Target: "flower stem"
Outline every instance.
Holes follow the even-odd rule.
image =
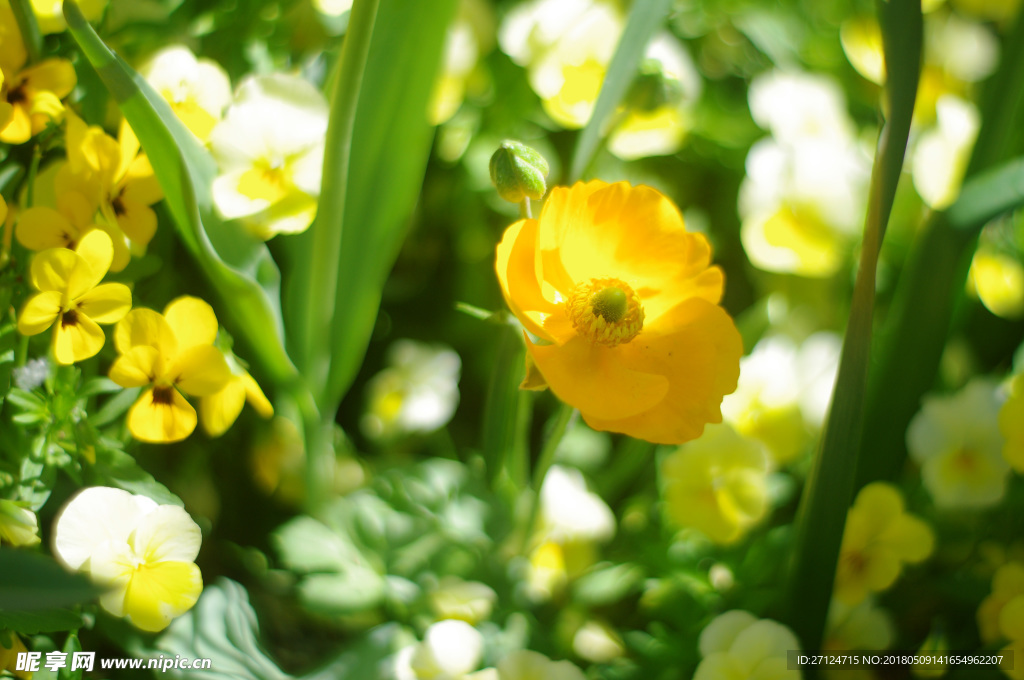
[[[521,218],[528,219],[532,219],[532,214],[530,201],[530,197],[525,197],[520,205],[520,214]]]
[[[533,496],[523,538],[521,553],[525,553],[535,526],[539,513],[541,497],[541,489],[547,474],[555,459],[555,455],[562,440],[577,412],[574,408],[566,404],[562,403],[556,416],[548,437],[542,449],[534,471],[532,484],[533,490]]]

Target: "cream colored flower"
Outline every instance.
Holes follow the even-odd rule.
[[[479,666],[483,651],[483,636],[474,628],[462,620],[444,620],[433,624],[427,629],[423,641],[400,651],[395,658],[394,674],[398,680],[461,680]]]
[[[465,581],[453,576],[444,578],[430,596],[431,607],[439,619],[455,619],[465,621],[472,626],[489,618],[497,598],[495,591],[484,583],[472,581]]]
[[[33,546],[40,542],[38,531],[38,521],[35,513],[22,505],[10,500],[0,499],[0,541],[15,547]]]
[[[319,195],[328,110],[325,98],[313,85],[299,77],[276,74],[250,77],[241,83],[224,119],[214,128],[209,141],[212,153],[220,168],[220,173],[213,185],[213,199],[218,210],[226,219],[241,219],[261,238],[268,239],[278,234],[304,232],[314,220]]]
[[[481,0],[460,0],[458,12],[447,32],[441,69],[428,108],[428,117],[431,124],[438,125],[447,121],[455,114],[462,102],[469,82],[480,58],[494,46],[494,18],[490,6]]]
[[[998,316],[1009,319],[1017,319],[1024,316],[1024,266],[1018,258],[981,245],[975,252],[972,261],[968,283],[968,290],[976,296],[990,312]]]
[[[941,396],[925,396],[921,410],[913,418],[907,430],[907,444],[910,455],[920,465],[924,485],[939,508],[984,508],[998,503],[1003,499],[1010,467],[1002,456],[1004,442],[997,419],[1002,401],[996,383],[980,378],[973,380],[957,394]]]
[[[980,115],[972,103],[951,95],[943,95],[936,104],[937,125],[927,130],[917,139],[911,160],[914,186],[925,203],[934,209],[941,210],[952,204],[959,194],[961,184],[980,125]]]
[[[91,487],[78,492],[58,514],[54,527],[54,554],[69,569],[86,572],[95,582],[109,588],[100,598],[101,607],[115,616],[126,616],[137,628],[152,632],[163,630],[173,619],[189,610],[197,601],[203,586],[200,570],[194,563],[201,544],[201,530],[182,508],[171,505],[159,505],[147,497],[108,487]]]
[[[172,45],[161,49],[140,69],[140,73],[159,94],[170,104],[173,111],[192,133],[202,141],[206,141],[231,100],[231,86],[227,73],[214,61],[204,58],[198,59],[186,46]]]
[[[569,661],[554,661],[539,653],[529,650],[517,650],[507,655],[498,663],[497,667],[483,670],[468,676],[467,680],[586,680],[581,670]]]
[[[800,645],[794,634],[785,626],[769,619],[759,619],[746,611],[732,610],[719,615],[707,625],[700,635],[699,648],[703,659],[697,668],[693,680],[797,680],[802,677],[800,671],[787,669],[787,651],[800,649]]]

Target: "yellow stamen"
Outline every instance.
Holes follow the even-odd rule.
[[[644,312],[639,297],[628,284],[616,278],[600,278],[576,285],[567,301],[567,313],[576,331],[595,344],[612,347],[631,341],[643,328]]]

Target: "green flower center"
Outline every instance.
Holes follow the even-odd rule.
[[[577,332],[594,343],[610,347],[629,342],[639,334],[643,327],[644,311],[639,297],[629,285],[616,278],[595,279],[579,284],[574,288],[567,301],[567,314]]]

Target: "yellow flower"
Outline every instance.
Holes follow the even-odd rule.
[[[495,591],[484,583],[472,581],[464,581],[453,575],[442,579],[437,588],[429,596],[431,607],[439,619],[459,619],[471,625],[475,625],[489,618],[497,598]]]
[[[221,120],[223,112],[231,100],[231,86],[227,74],[217,63],[207,59],[198,59],[186,46],[174,45],[159,50],[139,72],[170,105],[173,111],[191,132],[203,142],[207,141],[215,125]]]
[[[21,678],[24,680],[31,680],[33,673],[26,671],[21,671],[17,670],[17,661],[19,653],[25,653],[28,651],[18,634],[11,631],[5,631],[12,641],[10,649],[0,644],[0,673],[7,670],[14,677]]]
[[[115,344],[121,355],[110,369],[110,379],[124,387],[147,387],[128,413],[128,426],[133,436],[142,441],[162,443],[182,440],[193,432],[197,423],[197,413],[180,392],[200,397],[214,394],[223,388],[230,379],[231,374],[222,352],[213,345],[218,329],[217,321],[211,306],[198,298],[183,296],[171,302],[162,315],[150,309],[134,309],[115,328]]]
[[[1024,473],[1024,375],[1018,375],[1012,383],[1011,394],[1009,398],[1002,407],[999,414],[999,427],[1006,440],[1003,450],[1003,458],[1018,472]]]
[[[277,74],[248,78],[239,85],[235,98],[224,119],[214,129],[209,140],[212,153],[221,171],[213,185],[213,199],[218,210],[226,219],[242,219],[261,238],[268,239],[280,233],[298,233],[306,230],[315,216],[320,187],[328,106],[323,96],[313,85],[299,77]]]
[[[129,238],[134,254],[143,254],[157,227],[157,216],[150,206],[162,199],[163,194],[147,156],[140,152],[140,143],[127,123],[123,123],[116,141],[97,126],[90,126],[70,112],[67,116],[67,129],[66,140],[68,161],[57,173],[55,181],[58,196],[72,191],[80,193],[99,206],[99,210],[110,231],[119,231]]]
[[[455,114],[462,102],[466,89],[481,55],[490,49],[493,43],[494,23],[493,13],[489,6],[480,0],[460,0],[458,13],[447,32],[441,71],[435,83],[428,109],[428,118],[431,124],[439,125],[447,121]]]
[[[80,192],[71,190],[56,195],[57,209],[44,206],[32,207],[21,213],[16,226],[15,235],[19,242],[29,250],[40,251],[52,248],[65,248],[74,249],[85,234],[95,229],[103,229],[112,240],[113,256],[109,271],[117,272],[123,270],[130,260],[130,252],[118,228],[96,223],[97,205]]]
[[[1000,624],[1004,608],[1012,601],[1024,600],[1024,564],[1016,562],[1008,562],[999,568],[993,576],[992,585],[992,591],[980,604],[977,613],[978,628],[981,640],[984,644],[989,645],[998,641],[1003,637]]]
[[[55,58],[46,59],[26,69],[27,53],[15,19],[9,3],[0,3],[0,62],[0,119],[0,142],[20,145],[44,129],[50,120],[59,120],[64,110],[60,100],[70,94],[76,83],[75,72],[70,60]]]
[[[100,598],[101,606],[115,616],[125,616],[138,628],[151,632],[163,630],[173,619],[189,610],[197,600],[203,588],[201,572],[194,563],[201,544],[201,531],[185,510],[174,505],[159,505],[147,497],[108,487],[91,487],[81,491],[67,503],[54,522],[54,551],[59,560],[70,569],[85,572],[95,581],[110,588]]]
[[[83,237],[74,251],[62,248],[49,249],[36,255],[31,264],[30,273],[32,285],[40,292],[27,301],[18,318],[18,330],[24,335],[37,335],[54,325],[53,349],[57,362],[66,365],[95,356],[104,344],[105,336],[97,324],[112,324],[122,319],[131,307],[131,292],[125,285],[117,283],[99,284],[110,266],[113,256],[113,246],[105,231],[93,230]]]
[[[977,296],[988,310],[998,316],[1008,319],[1018,319],[1024,316],[1024,265],[1015,257],[995,251],[989,248],[981,247],[975,252],[972,261],[968,283],[968,290]]]
[[[67,28],[62,9],[63,4],[62,0],[30,0],[36,15],[40,30],[44,34],[63,32]],[[78,0],[77,4],[85,18],[91,22],[99,21],[107,4],[108,0]]]
[[[273,407],[254,378],[231,356],[225,355],[231,374],[223,388],[216,392],[202,397],[200,402],[199,417],[204,429],[209,436],[218,437],[228,430],[238,417],[246,401],[253,407],[262,418],[271,418],[274,413]]]
[[[791,630],[785,626],[769,619],[759,619],[746,611],[732,610],[719,615],[708,624],[700,635],[699,648],[703,659],[697,668],[692,680],[797,680],[801,677],[800,670],[787,669],[787,651],[800,649],[799,642]]]
[[[932,552],[934,539],[931,529],[921,520],[904,512],[903,498],[895,487],[884,482],[876,482],[863,487],[848,513],[840,551],[834,587],[834,598],[848,605],[856,605],[865,599],[870,592],[880,592],[889,588],[898,578],[904,563],[917,563],[927,558]]]
[[[560,399],[577,408],[593,429],[620,432],[659,443],[680,443],[699,437],[707,422],[721,422],[720,400],[736,388],[742,344],[731,318],[718,305],[724,287],[721,269],[709,266],[711,253],[705,237],[687,232],[677,208],[664,196],[652,188],[594,181],[552,190],[538,219],[521,220],[509,227],[497,249],[497,274],[507,304],[538,342],[527,341],[529,356],[547,384]]]
[[[1001,405],[998,386],[989,380],[978,378],[973,380],[961,391],[952,395],[925,397],[920,411],[914,416],[907,430],[907,444],[910,455],[921,467],[922,481],[939,508],[980,508],[992,506],[1003,499],[1010,470],[1002,455],[1004,442],[999,430],[998,419]]]
[[[38,520],[34,512],[13,501],[0,498],[0,540],[16,547],[31,546],[38,544],[40,540],[38,533]]]
[[[738,540],[766,514],[768,508],[767,485],[768,460],[764,452],[756,443],[737,434],[727,424],[707,427],[703,437],[682,447],[664,460],[662,468],[666,509],[671,520],[679,526],[697,528],[716,543],[727,544]]]

